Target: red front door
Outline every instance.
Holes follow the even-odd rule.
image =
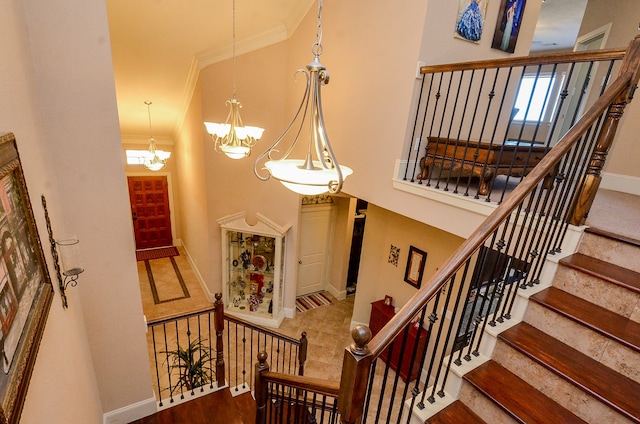
[[[142,177],[128,177],[128,183],[136,245],[136,249],[145,249],[172,245],[172,239],[169,204],[168,199],[168,188],[166,176],[146,176]]]

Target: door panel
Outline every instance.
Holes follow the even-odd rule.
[[[136,245],[136,249],[145,249],[172,245],[172,239],[167,180],[166,176],[146,176],[142,177],[128,177],[129,191]]]
[[[317,208],[302,209],[301,215],[299,261],[297,292],[297,296],[303,295],[324,290],[327,285],[328,267],[330,243],[332,239],[333,227],[333,207],[323,207]]]

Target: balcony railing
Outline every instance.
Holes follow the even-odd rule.
[[[222,295],[218,293],[213,308],[148,323],[148,336],[152,349],[150,353],[155,383],[155,391],[160,407],[168,406],[177,401],[187,400],[206,392],[229,386],[233,395],[253,390],[254,374],[254,363],[257,353],[261,351],[268,352],[273,364],[273,370],[285,374],[303,375],[307,352],[307,342],[306,333],[302,333],[301,339],[297,340],[277,333],[224,313]]]
[[[412,136],[404,157],[398,178],[422,186],[471,197],[489,202],[500,203],[566,133],[605,90],[620,67],[625,50],[602,50],[576,53],[422,67],[423,77],[416,108]]]

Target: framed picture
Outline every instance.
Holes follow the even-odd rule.
[[[475,43],[479,43],[482,35],[488,0],[458,0],[458,11],[454,36],[461,39]]]
[[[0,345],[2,350],[0,358],[1,365],[0,380],[0,423],[6,424],[18,423],[38,349],[53,296],[53,289],[45,262],[43,251],[38,235],[14,136],[10,133],[0,136]]]
[[[510,53],[514,53],[524,11],[526,0],[501,0],[501,2],[492,44],[492,48],[501,50]]]
[[[410,246],[406,269],[404,279],[404,281],[417,288],[420,288],[424,270],[425,263],[426,261],[427,253],[413,246]]]
[[[389,306],[393,306],[393,298],[391,296],[387,295],[385,295],[384,302],[385,305]]]

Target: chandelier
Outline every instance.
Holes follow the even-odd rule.
[[[265,181],[272,177],[278,180],[287,188],[297,193],[305,195],[315,195],[327,192],[334,194],[340,192],[344,181],[353,171],[349,168],[339,164],[334,154],[327,135],[322,111],[321,96],[321,86],[329,83],[329,74],[324,66],[319,62],[319,57],[322,53],[322,24],[321,20],[322,6],[322,0],[318,0],[317,38],[311,49],[314,56],[313,61],[306,66],[306,70],[301,68],[297,70],[295,74],[301,73],[305,75],[306,83],[305,91],[299,107],[292,120],[285,130],[267,150],[257,158],[254,167],[254,173],[260,179]],[[301,133],[307,117],[309,117],[309,137],[306,156],[304,159],[290,159],[289,155],[293,150]],[[279,151],[276,148],[294,126],[296,126],[294,139],[280,159],[273,159],[272,154]],[[262,169],[267,169],[268,175],[263,176],[258,172],[259,162],[265,158],[268,158]],[[312,151],[315,151],[316,159],[313,159]],[[299,126],[295,125],[300,116]]]
[[[233,67],[233,97],[225,103],[230,109],[227,117],[225,123],[217,123],[205,122],[204,124],[214,143],[214,148],[216,152],[224,154],[233,159],[240,159],[249,156],[252,148],[262,136],[264,129],[252,126],[244,126],[240,115],[241,103],[237,100],[236,93],[236,41],[235,18],[235,0],[233,2],[233,32],[232,45]]]
[[[167,152],[162,150],[158,150],[157,148],[155,139],[152,135],[151,116],[150,109],[151,101],[145,101],[148,110],[149,128],[150,135],[149,140],[149,147],[143,161],[144,166],[150,170],[155,171],[161,170],[165,165],[167,160],[170,156],[172,152]]]

